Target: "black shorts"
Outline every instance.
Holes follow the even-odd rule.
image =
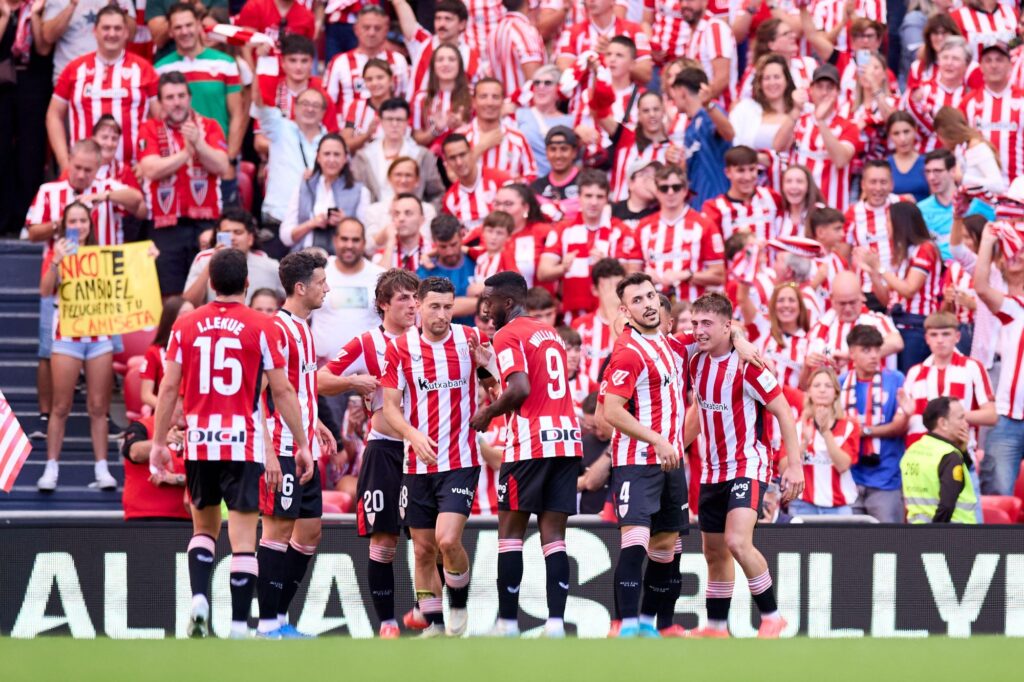
[[[729,511],[740,508],[753,509],[760,518],[764,494],[768,484],[751,478],[741,477],[719,483],[709,484],[701,484],[699,504],[699,524],[702,532],[713,533],[724,533],[726,524],[726,518]]]
[[[688,533],[689,521],[688,488],[684,469],[680,467],[671,471],[662,471],[659,465],[628,465],[613,467],[612,472],[612,486],[613,502],[620,526],[641,526],[649,528],[652,535],[664,532]]]
[[[229,510],[244,512],[258,512],[260,507],[260,483],[264,470],[264,464],[255,462],[217,461],[199,461],[187,460],[185,464],[187,484],[192,505],[199,509],[220,505],[223,499]]]
[[[399,513],[405,525],[412,529],[426,529],[435,528],[437,516],[441,513],[457,513],[468,517],[470,514],[480,473],[480,466],[475,466],[450,471],[428,474],[406,474],[403,479],[399,499]]]
[[[580,457],[553,457],[548,458],[507,463],[501,464],[497,489],[499,511],[514,511],[538,514],[547,511],[563,513],[573,515],[577,513],[577,479],[581,472]]]
[[[399,535],[401,526],[399,519],[399,494],[402,486],[403,474],[404,446],[402,441],[382,440],[369,440],[363,453],[361,467],[358,475],[356,509],[358,535],[368,537],[376,533]]]
[[[270,494],[264,477],[260,477],[260,511],[262,515],[291,519],[322,518],[323,510],[321,483],[318,466],[314,466],[314,475],[305,485],[301,484],[297,478],[295,457],[281,456],[279,461],[282,472],[282,480],[275,495]]]

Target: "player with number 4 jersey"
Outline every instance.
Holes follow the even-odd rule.
[[[487,278],[481,299],[484,313],[493,320],[496,330],[493,347],[497,365],[490,372],[500,374],[503,393],[498,399],[479,411],[469,424],[478,432],[486,432],[494,416],[509,416],[504,461],[499,475],[498,492],[499,523],[498,562],[499,618],[494,635],[513,636],[518,635],[518,599],[523,570],[522,545],[530,515],[537,514],[547,572],[548,619],[545,625],[546,636],[564,637],[564,613],[569,587],[569,563],[565,546],[565,529],[568,517],[576,512],[576,485],[582,454],[581,433],[568,383],[565,344],[552,326],[525,315],[523,304],[527,294],[526,280],[518,273],[505,271]]]

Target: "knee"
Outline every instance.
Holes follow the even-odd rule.
[[[416,541],[414,544],[414,553],[415,561],[420,564],[434,564],[436,560],[437,546],[433,543],[426,541]]]
[[[90,394],[87,398],[87,410],[89,417],[93,419],[106,418],[108,410],[106,399],[102,396]]]
[[[50,415],[50,419],[66,420],[70,415],[73,398],[69,399],[55,396],[52,401]]]
[[[752,539],[748,536],[742,533],[730,532],[727,531],[725,535],[725,543],[730,554],[737,559],[747,554],[752,547]]]
[[[438,537],[438,548],[443,555],[448,556],[458,552],[462,547],[460,538],[456,534],[453,533]]]

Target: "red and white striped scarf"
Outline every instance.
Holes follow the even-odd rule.
[[[871,380],[871,386],[866,395],[864,415],[861,415],[857,408],[857,397],[856,390],[858,382],[855,370],[851,370],[847,375],[843,383],[841,391],[843,398],[843,408],[850,417],[862,422],[864,426],[877,426],[884,423],[884,417],[883,410],[885,402],[882,387],[882,376],[881,372],[876,373]],[[880,440],[876,438],[861,437],[861,453],[880,453]]]

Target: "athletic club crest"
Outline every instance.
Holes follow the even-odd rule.
[[[287,511],[291,506],[293,501],[291,497],[281,497],[281,506],[283,510]]]
[[[205,203],[205,199],[207,194],[209,184],[208,179],[204,177],[205,178],[190,178],[190,190],[196,205],[201,206]]]
[[[366,517],[368,521],[371,526],[374,525],[375,521],[376,512],[367,512]]]
[[[166,215],[172,213],[175,195],[175,188],[173,184],[160,184],[157,189],[157,198],[159,207],[162,214]]]
[[[619,518],[621,519],[626,517],[628,513],[628,509],[629,505],[620,503],[618,506],[618,510]]]

